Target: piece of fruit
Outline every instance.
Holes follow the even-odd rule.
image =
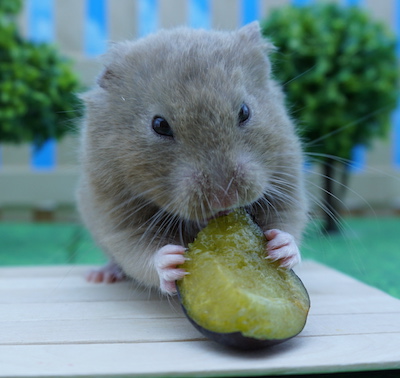
[[[212,220],[198,235],[195,241],[189,245],[187,256],[189,259],[181,267],[190,273],[177,283],[178,294],[185,313],[194,326],[206,336],[223,344],[244,349],[252,349],[275,344],[296,336],[304,328],[310,304],[308,293],[300,280],[293,271],[278,267],[279,263],[265,260],[267,240],[260,228],[253,221],[243,208]]]

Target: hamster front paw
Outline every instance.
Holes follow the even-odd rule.
[[[155,267],[159,276],[160,280],[160,288],[162,292],[171,295],[176,293],[176,288],[175,281],[184,277],[187,273],[184,269],[177,268],[177,265],[182,265],[185,261],[184,254],[186,250],[183,246],[177,245],[168,244],[158,250],[155,255],[154,258]]]
[[[112,283],[124,280],[126,277],[122,269],[113,260],[108,263],[100,268],[89,271],[86,275],[86,281],[94,283]]]
[[[265,232],[264,233],[268,241],[267,246],[267,259],[274,261],[280,261],[280,266],[289,269],[291,269],[301,261],[301,257],[299,249],[292,235],[286,232],[281,231],[277,229],[272,229]]]

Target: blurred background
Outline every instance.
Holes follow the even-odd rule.
[[[335,73],[339,84],[328,90],[326,84],[332,75],[327,67],[332,58],[318,59],[328,51],[329,40],[310,53],[317,60],[292,61],[300,72],[295,72],[283,63],[301,55],[289,52],[299,48],[303,52],[308,42],[299,39],[318,17],[322,29],[333,19],[329,12],[326,20],[312,12],[304,19],[286,6],[304,10],[328,4],[326,0],[266,0],[0,0],[0,266],[81,263],[103,263],[105,259],[80,223],[75,204],[75,189],[78,178],[77,135],[82,108],[72,94],[81,92],[92,86],[101,67],[100,55],[106,51],[109,42],[141,37],[159,29],[185,25],[196,28],[233,30],[254,20],[260,20],[264,32],[279,48],[277,75],[284,84],[290,100],[297,104],[293,116],[305,130],[315,121],[301,110],[307,108],[317,115],[320,110],[314,99],[322,96],[314,89],[305,105],[296,100],[296,90],[303,94],[314,73],[318,72],[317,84],[340,106],[333,114],[347,108],[347,120],[337,120],[335,128],[321,128],[320,133],[305,142],[306,147],[318,145],[320,149],[311,149],[305,169],[312,203],[311,221],[303,245],[303,255],[334,267],[400,298],[400,242],[400,114],[397,105],[397,91],[400,26],[400,0],[344,0],[331,2],[349,14],[355,9],[366,15],[361,17],[356,13],[341,26],[336,21],[324,32],[333,37],[346,30],[350,56],[346,67],[357,61],[360,79],[349,77],[352,73],[342,69]],[[372,84],[360,89],[367,96],[353,102],[351,96],[343,97],[340,88],[353,88],[370,80]],[[347,150],[343,153],[321,142],[341,139]],[[361,125],[370,131],[357,134],[345,134]],[[327,228],[326,211],[332,215],[334,225]],[[361,112],[354,116],[351,112],[359,101]],[[325,194],[328,190],[337,203],[330,203]],[[376,83],[379,91],[370,94],[369,90]],[[374,45],[388,49],[374,52]],[[359,26],[352,31],[353,20]],[[373,106],[382,99],[383,105]],[[382,71],[370,69],[382,66]],[[279,15],[275,9],[285,10]],[[388,73],[386,81],[379,81]],[[334,183],[335,189],[326,182]]]

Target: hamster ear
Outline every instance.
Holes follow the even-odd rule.
[[[241,39],[245,39],[247,42],[257,44],[262,46],[267,52],[271,52],[276,49],[274,45],[267,39],[263,37],[260,25],[258,21],[254,21],[249,23],[238,30],[238,34]]]
[[[122,71],[120,67],[125,58],[126,53],[128,44],[123,42],[110,42],[108,51],[104,54],[102,58],[104,62],[104,68],[103,70],[97,79],[97,84],[102,88],[106,90],[116,87],[120,86],[122,83],[123,77]]]
[[[261,38],[261,31],[260,26],[258,21],[254,21],[242,27],[238,30],[238,34],[246,38],[246,39],[251,40],[255,42],[259,42]]]
[[[115,86],[120,82],[121,78],[111,67],[105,67],[99,77],[97,79],[97,84],[102,88],[106,90],[107,90]]]

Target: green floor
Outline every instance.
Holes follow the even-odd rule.
[[[373,286],[377,287],[400,299],[400,276],[399,272],[400,262],[400,217],[396,218],[344,218],[341,232],[332,236],[326,236],[319,231],[317,223],[312,224],[309,228],[303,244],[302,251],[304,258],[310,258],[335,268]],[[88,234],[82,227],[74,224],[0,223],[0,266],[23,265],[45,265],[70,263],[81,264],[103,263],[105,259]]]
[[[310,258],[337,269],[370,285],[378,288],[400,299],[400,218],[352,218],[344,219],[340,233],[328,236],[321,234],[315,224],[310,227],[303,244],[302,251],[304,258]]]

